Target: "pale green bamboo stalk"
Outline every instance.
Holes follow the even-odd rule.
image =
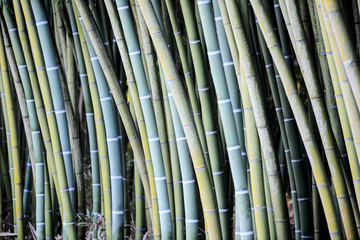
[[[25,18],[27,24],[26,24],[29,34],[30,42],[32,49],[34,57],[36,69],[39,77],[39,86],[41,86],[41,91],[44,101],[45,109],[47,114],[46,115],[48,121],[51,140],[52,145],[53,149],[56,168],[56,171],[58,171],[59,188],[59,192],[61,196],[61,200],[60,211],[64,210],[66,212],[65,217],[62,213],[62,220],[67,223],[70,223],[68,229],[68,234],[74,237],[76,235],[74,226],[73,221],[72,209],[70,197],[68,189],[67,179],[63,176],[66,176],[64,163],[63,161],[63,157],[61,153],[60,139],[54,111],[53,104],[51,97],[50,89],[45,69],[45,66],[40,44],[39,36],[38,36],[32,11],[31,10],[31,6],[29,1],[25,0],[26,1],[21,1],[21,4]]]
[[[177,73],[174,61],[168,48],[153,8],[150,1],[146,0],[140,0],[139,4],[159,57],[167,80],[170,88],[173,94],[176,106],[179,113],[186,137],[188,141],[190,152],[192,156],[194,168],[195,169],[200,191],[201,200],[203,205],[206,222],[209,232],[210,237],[217,239],[221,239],[221,233],[218,213],[216,210],[216,200],[211,188],[210,178],[205,161],[200,141],[189,107],[190,105],[185,96],[184,88]]]
[[[104,44],[100,40],[99,34],[96,29],[94,22],[90,14],[90,12],[84,1],[79,0],[75,0],[76,5],[85,21],[83,21],[90,38],[103,69],[111,90],[121,117],[123,121],[125,129],[127,133],[132,147],[134,152],[135,158],[138,162],[137,163],[144,187],[146,198],[150,206],[150,191],[149,182],[147,174],[143,152],[128,108],[125,104],[124,98],[120,90],[119,85],[115,77],[115,73],[112,67],[108,57],[104,51]]]
[[[357,106],[359,112],[360,110],[360,69],[357,55],[351,40],[349,31],[347,29],[343,14],[340,7],[338,0],[327,0],[321,2],[326,5],[323,5],[328,13],[332,29],[336,38],[336,44],[339,50],[339,55],[344,67],[351,86],[351,89],[354,95]]]
[[[288,98],[292,109],[302,138],[311,164],[323,203],[330,232],[332,234],[332,238],[338,238],[341,231],[337,223],[337,219],[334,206],[334,203],[331,197],[328,181],[325,173],[325,169],[321,160],[319,152],[316,146],[309,126],[309,122],[306,116],[305,111],[298,94],[291,74],[286,64],[277,39],[270,24],[268,17],[261,2],[257,0],[251,0],[251,2],[266,42],[275,63],[280,75]]]
[[[277,186],[282,186],[279,164],[276,159],[273,141],[270,132],[269,124],[265,114],[264,102],[261,97],[262,95],[261,90],[258,84],[259,84],[255,66],[246,40],[245,33],[242,28],[243,25],[239,16],[239,13],[234,1],[226,0],[226,6],[229,13],[231,25],[233,29],[235,38],[239,51],[241,64],[244,70],[245,77],[250,95],[257,127],[262,150],[263,150],[265,163],[269,180],[269,184],[272,201],[278,204],[273,205],[277,236],[279,238],[288,238],[289,236],[288,215],[286,209],[285,196],[283,192],[283,188]]]
[[[9,70],[7,66],[3,36],[5,32],[5,25],[1,18],[1,26],[2,32],[0,35],[0,66],[2,75],[2,79],[6,100],[6,107],[8,114],[10,135],[11,141],[11,148],[14,172],[14,184],[15,208],[14,206],[15,214],[14,223],[16,223],[15,227],[17,235],[17,239],[21,240],[25,239],[23,216],[22,187],[22,178],[20,161],[18,136],[14,108],[12,95],[10,83]],[[17,92],[18,97],[24,101],[24,96],[21,97],[19,91]],[[14,69],[11,70],[14,71]]]

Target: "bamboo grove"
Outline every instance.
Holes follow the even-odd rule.
[[[0,0],[0,170],[0,239],[94,239],[232,239],[241,240],[264,239],[360,239],[360,25],[360,0],[67,0]]]

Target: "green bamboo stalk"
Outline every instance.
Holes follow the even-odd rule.
[[[333,133],[330,128],[331,126],[326,111],[324,102],[321,95],[322,95],[315,71],[315,67],[310,52],[309,44],[304,33],[304,29],[300,21],[299,11],[294,2],[292,0],[286,4],[296,44],[295,47],[304,78],[307,88],[320,134],[331,171],[336,191],[343,222],[345,225],[345,231],[348,238],[354,237],[355,231],[354,225],[355,225],[353,213],[350,208],[351,206],[349,200],[344,178],[340,165],[340,160],[335,150],[336,148],[336,144]]]
[[[135,199],[136,203],[135,208],[136,213],[135,220],[136,221],[135,226],[135,232],[136,230],[135,236],[135,240],[139,240],[143,239],[143,237],[145,229],[145,207],[144,194],[144,190],[142,186],[140,177],[139,172],[137,167],[134,167],[135,190]]]
[[[128,81],[130,92],[131,97],[134,104],[135,113],[138,125],[145,157],[146,165],[147,170],[148,170],[151,195],[151,199],[148,199],[149,196],[145,194],[148,208],[149,206],[150,215],[152,219],[153,229],[153,233],[156,238],[160,238],[160,223],[158,207],[157,193],[155,185],[155,181],[154,177],[153,166],[151,159],[148,139],[146,131],[145,123],[141,107],[138,91],[135,82],[134,75],[132,69],[128,52],[126,47],[124,38],[120,27],[120,29],[120,31],[115,31],[114,33],[116,40],[125,69],[126,75],[129,79]],[[120,26],[120,21],[119,16],[114,5],[106,1],[106,5],[109,15],[115,16],[111,20],[111,24],[115,25]],[[150,189],[144,188],[145,192]],[[118,30],[119,28],[115,28]]]
[[[9,76],[5,52],[5,47],[3,39],[3,36],[5,32],[5,25],[2,19],[1,26],[2,32],[0,35],[0,64],[2,75],[2,80],[5,94],[6,102],[6,107],[8,114],[10,135],[11,141],[11,148],[13,165],[14,171],[13,169],[14,179],[15,213],[14,223],[16,222],[15,227],[18,239],[21,240],[25,239],[23,216],[22,188],[21,184],[22,184],[21,166],[20,164],[19,147],[18,136],[16,122],[14,108]],[[20,100],[20,94],[18,91],[17,93]],[[14,71],[14,69],[11,70]]]
[[[17,33],[17,29],[8,8],[3,8],[3,11],[9,32],[14,51],[14,54],[8,54],[9,62],[16,63],[18,67],[19,71],[11,71],[15,79],[21,79],[24,90],[30,123],[33,146],[35,168],[36,180],[36,230],[38,239],[45,239],[45,216],[44,205],[45,201],[44,182],[44,162],[42,156],[42,147],[41,149],[42,141],[38,120],[35,107],[35,102],[28,73],[26,69],[26,63],[21,46],[19,37]],[[4,43],[9,46],[10,42],[7,36],[4,34]],[[14,57],[17,59],[10,59]]]
[[[336,50],[335,41],[333,37],[333,33],[330,28],[330,23],[329,19],[324,17],[326,14],[326,10],[321,6],[320,1],[316,1],[317,10],[326,52],[331,76],[334,89],[334,93],[336,97],[336,103],[339,110],[341,123],[343,128],[343,132],[349,161],[353,177],[353,182],[358,196],[359,192],[359,188],[356,179],[358,179],[359,165],[358,163],[360,155],[355,143],[358,139],[358,135],[355,129],[359,123],[359,115],[355,105],[355,100],[352,94],[349,83],[343,79],[347,79],[344,67],[339,60],[339,54]],[[353,105],[348,105],[349,103],[353,103]],[[331,51],[334,47],[335,51]]]
[[[357,62],[358,56],[357,58],[356,52],[352,43],[351,42],[350,34],[346,27],[344,18],[343,13],[341,10],[339,2],[336,0],[327,0],[322,3],[324,3],[329,16],[330,23],[335,36],[337,36],[336,40],[336,44],[339,50],[339,54],[341,58],[355,98],[358,109],[360,112],[360,84],[359,80],[360,76],[360,70],[359,65]]]
[[[161,233],[162,239],[172,238],[172,225],[170,203],[171,199],[171,195],[166,185],[166,178],[164,165],[163,161],[169,161],[169,159],[163,159],[160,142],[166,140],[159,138],[159,129],[163,129],[164,123],[160,123],[160,119],[158,119],[158,128],[154,127],[157,123],[153,106],[151,102],[151,98],[157,99],[156,95],[151,96],[145,75],[144,66],[140,56],[140,50],[139,46],[132,22],[127,1],[116,1],[118,11],[124,32],[125,39],[129,53],[130,59],[134,73],[136,83],[138,88],[141,106],[143,110],[145,123],[149,142],[151,156],[154,167],[154,172],[160,215]],[[158,117],[163,114],[159,113],[163,110],[157,109]]]
[[[52,99],[53,100],[56,119],[59,129],[67,129],[68,123],[69,121],[71,127],[71,121],[66,120],[66,114],[67,112],[65,107],[69,105],[65,103],[66,97],[62,87],[59,67],[56,61],[55,49],[52,41],[47,19],[42,4],[38,1],[31,1],[31,6],[34,13],[35,20],[40,42],[41,48],[45,54],[44,55],[44,60],[48,76]],[[66,169],[66,174],[72,206],[71,210],[75,213],[75,184],[73,175],[72,156],[72,152],[74,153],[74,160],[76,163],[75,152],[76,154],[75,148],[71,151],[68,131],[59,131],[59,133],[61,144],[61,153],[63,156]],[[72,220],[71,222],[65,222],[65,225],[74,225]],[[71,216],[72,219],[75,216]],[[70,116],[70,111],[68,113]]]
[[[125,129],[127,133],[132,147],[134,152],[135,158],[138,162],[137,163],[144,187],[146,199],[150,202],[149,181],[147,175],[144,158],[143,152],[134,127],[129,110],[124,104],[125,102],[124,98],[119,88],[119,84],[115,78],[115,73],[108,58],[106,54],[103,50],[104,48],[104,44],[98,40],[100,40],[99,34],[96,30],[94,23],[89,10],[84,1],[75,0],[76,5],[81,15],[85,20],[83,21],[90,38],[103,69],[113,95],[117,107],[124,124]]]
[[[163,82],[163,93],[168,95],[168,99],[170,107],[172,121],[174,128],[176,140],[176,145],[178,150],[178,154],[180,165],[184,197],[185,217],[185,227],[186,239],[197,239],[198,235],[198,226],[199,222],[198,209],[194,202],[196,202],[196,188],[195,175],[192,168],[191,158],[184,131],[181,125],[181,121],[174,102],[173,95],[168,85],[164,80]]]
[[[231,168],[235,191],[235,198],[238,203],[237,206],[239,207],[238,216],[240,224],[240,233],[242,239],[253,239],[252,223],[250,211],[250,204],[248,194],[249,194],[246,177],[246,170],[245,161],[239,161],[241,158],[241,152],[242,150],[239,143],[239,136],[234,130],[236,127],[229,91],[227,86],[222,83],[226,81],[225,74],[221,57],[221,52],[215,30],[215,23],[210,8],[211,6],[208,1],[198,1],[200,16],[204,24],[203,27],[210,67],[214,82],[220,114],[224,131],[224,135]]]
[[[237,11],[237,8],[234,1],[226,0],[226,5],[229,13],[231,25],[233,29],[236,42],[239,49],[241,64],[245,73],[245,77],[249,91],[253,108],[261,146],[264,153],[265,162],[269,179],[269,184],[272,201],[279,204],[273,205],[277,236],[279,238],[288,238],[289,234],[288,219],[286,208],[285,197],[283,192],[283,188],[279,188],[275,186],[282,186],[279,165],[275,156],[274,144],[273,143],[268,122],[265,113],[264,102],[261,96],[261,90],[257,78],[256,69],[246,41],[245,32],[241,29],[242,24]]]
[[[291,74],[286,64],[277,39],[274,34],[267,15],[261,2],[256,0],[252,0],[251,2],[266,42],[275,63],[278,70],[293,112],[311,164],[323,203],[326,216],[330,233],[332,233],[332,238],[339,237],[340,229],[337,223],[333,200],[332,200],[323,164],[320,160],[319,152],[316,146],[311,132],[309,128],[309,123],[307,119],[303,105],[300,103],[300,99]]]
[[[138,20],[140,31],[140,37],[142,45],[143,51],[143,55],[145,55],[145,59],[142,61],[146,63],[148,73],[148,79],[152,102],[154,107],[154,111],[156,120],[156,125],[158,130],[161,149],[165,173],[171,213],[172,225],[172,230],[174,236],[175,234],[175,228],[174,224],[175,220],[175,206],[174,191],[173,186],[171,161],[169,153],[169,145],[167,135],[165,120],[165,114],[161,92],[161,87],[159,79],[156,75],[156,69],[150,36],[147,31],[145,22],[140,10],[138,4],[136,4],[137,10]],[[179,169],[174,170],[180,173]]]
[[[58,174],[59,188],[59,197],[61,194],[61,206],[59,201],[61,213],[62,213],[62,208],[66,214],[62,214],[63,221],[64,222],[69,224],[67,228],[69,236],[75,237],[76,234],[73,222],[73,215],[67,180],[64,176],[66,176],[63,157],[61,153],[60,138],[57,123],[55,117],[53,104],[52,102],[49,84],[47,78],[44,60],[42,55],[39,37],[37,34],[37,30],[35,24],[35,20],[31,8],[30,1],[21,1],[21,5],[25,17],[25,21],[29,24],[26,25],[29,32],[29,36],[30,42],[34,56],[35,64],[39,80],[39,84],[44,101],[46,116],[49,126],[49,131],[54,154],[54,160]],[[54,168],[52,167],[53,171],[54,174]]]
[[[217,239],[221,239],[221,233],[219,219],[216,209],[216,202],[211,187],[210,179],[202,150],[201,144],[191,114],[189,107],[190,105],[185,97],[185,91],[177,73],[173,59],[162,34],[160,26],[156,18],[156,15],[150,1],[140,0],[139,4],[154,44],[167,80],[174,97],[175,103],[180,116],[181,120],[188,143],[194,166],[199,186],[202,203],[210,237]]]
[[[175,219],[176,235],[176,239],[185,239],[185,236],[191,236],[191,235],[186,227],[186,216],[189,220],[194,218],[190,215],[185,212],[190,210],[185,208],[185,203],[188,195],[185,193],[185,189],[182,182],[183,178],[181,170],[181,164],[179,160],[180,157],[178,147],[176,141],[176,137],[175,128],[172,115],[171,107],[169,99],[167,92],[166,87],[163,81],[163,77],[161,77],[162,84],[161,85],[164,98],[164,103],[167,125],[167,129],[169,144],[170,156],[172,168],[173,176],[174,191],[175,209]],[[198,225],[196,224],[188,224],[191,225]]]
[[[91,101],[91,95],[87,78],[88,78],[82,50],[83,51],[87,51],[82,49],[80,38],[84,39],[84,37],[81,29],[79,30],[77,25],[77,21],[75,17],[71,2],[70,1],[66,3],[66,7],[70,22],[72,34],[74,39],[75,50],[80,79],[85,103],[85,107],[87,127],[89,132],[89,137],[90,157],[92,166],[93,194],[93,210],[92,208],[93,221],[94,225],[96,223],[96,219],[100,211],[100,178],[98,152],[98,148],[96,138],[96,131],[95,126],[93,105]],[[74,110],[76,105],[72,99]],[[74,95],[73,99],[77,96]],[[92,69],[88,70],[92,72]],[[80,35],[81,30],[81,37]]]

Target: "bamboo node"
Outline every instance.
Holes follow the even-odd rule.
[[[197,3],[198,5],[209,4],[210,4],[210,0],[198,0]]]
[[[236,230],[235,235],[242,236],[250,236],[254,234],[254,232],[252,231],[245,231],[243,232],[237,231]]]
[[[247,190],[241,190],[239,191],[235,191],[235,195],[242,195],[249,194],[249,191]]]
[[[158,32],[150,33],[151,37],[153,37],[157,35],[159,35],[163,32],[160,31],[156,31]]]
[[[301,239],[312,239],[313,237],[313,235],[301,235]]]
[[[41,22],[36,22],[36,26],[38,26],[47,25],[48,23],[48,21],[39,21]],[[31,21],[31,23],[32,23],[32,22]]]

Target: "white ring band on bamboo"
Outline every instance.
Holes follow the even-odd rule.
[[[306,201],[310,200],[310,198],[297,198],[298,201]]]
[[[35,163],[35,166],[44,166],[44,165],[43,161],[42,163]]]
[[[211,88],[209,87],[205,87],[207,88],[200,88],[196,89],[200,92],[207,91]]]
[[[118,141],[118,138],[116,137],[112,138],[108,138],[106,139],[108,143],[109,142],[113,142]]]
[[[28,161],[27,166],[31,166],[31,163],[29,162]]]
[[[39,194],[36,194],[36,197],[44,197],[46,195],[43,193]]]
[[[234,233],[236,234],[235,235],[245,236],[249,236],[254,234],[253,231],[249,231],[243,232],[238,231]]]
[[[284,118],[284,122],[292,121],[296,119],[293,118]]]
[[[28,66],[26,65],[18,65],[19,70],[20,69],[25,68]]]
[[[46,114],[52,113],[56,112],[53,110],[49,110],[51,111],[46,111]]]
[[[48,24],[48,21],[39,21],[41,22],[37,22],[36,25],[37,26],[45,25]]]
[[[230,211],[228,210],[230,209],[219,209],[220,214],[221,213]]]
[[[38,226],[41,225],[39,226],[45,225],[45,222],[40,222],[35,224]]]
[[[159,211],[159,214],[171,213],[171,210],[169,209],[165,210],[163,210]]]
[[[64,150],[63,155],[70,155],[71,153],[71,151],[65,151]]]
[[[70,225],[74,225],[76,223],[74,222],[70,222],[68,223],[64,222],[64,226]]]
[[[238,113],[242,112],[242,109],[240,108],[239,109],[235,109],[234,108],[233,113]]]
[[[32,191],[33,190],[25,189],[24,188],[24,192],[31,193]]]
[[[17,31],[17,28],[11,28],[13,29],[9,29],[9,33],[16,31]]]
[[[210,2],[210,0],[201,0],[197,1],[197,4],[200,5],[205,4],[209,4]]]
[[[172,97],[173,96],[172,92],[168,92],[168,97]]]
[[[98,153],[98,150],[90,150],[90,153]]]
[[[279,111],[283,109],[280,107],[278,108],[274,109],[277,111]]]
[[[107,42],[106,40],[104,43],[105,46],[108,46],[109,44],[108,40]]]
[[[223,65],[224,67],[229,66],[235,65],[234,64],[234,62],[224,62]]]
[[[200,43],[200,40],[193,40],[188,42],[190,43],[188,44],[195,44]]]
[[[92,186],[99,187],[100,185],[100,183],[93,183]]]
[[[136,50],[138,51],[130,52],[129,51],[129,56],[137,55],[140,54],[140,50]]]
[[[247,194],[250,192],[247,190],[242,190],[240,191],[235,191],[235,195],[242,195]]]
[[[311,239],[314,237],[311,235],[301,235],[302,240],[303,238],[306,239]]]
[[[292,195],[293,194],[297,193],[297,191],[295,190],[291,190]]]
[[[86,116],[94,116],[94,113],[86,113]]]
[[[80,77],[87,77],[89,75],[85,74],[80,74]]]
[[[33,99],[27,99],[26,102],[28,103],[35,102],[35,100]]]
[[[40,131],[32,131],[31,133],[33,134],[31,135],[40,134]]]
[[[223,104],[232,102],[231,101],[231,99],[223,99],[225,100],[220,100],[216,101],[219,103],[217,104]]]
[[[104,97],[100,98],[101,103],[103,101],[109,101],[113,99],[109,96],[108,97]]]
[[[150,138],[149,137],[148,142],[153,142],[158,141],[161,139],[158,137],[154,137],[156,138]]]
[[[118,176],[110,176],[111,179],[122,179],[124,178],[120,175]]]
[[[212,135],[217,133],[217,131],[208,131],[204,133],[207,135]]]
[[[149,94],[150,95],[140,96],[140,100],[148,99],[151,98],[151,95]]]
[[[190,180],[182,181],[183,184],[188,184],[195,183],[195,182],[194,178],[193,180]]]
[[[240,149],[240,145],[234,145],[236,146],[228,147],[227,148],[228,151],[232,151]]]
[[[128,9],[130,7],[127,5],[123,6],[117,8],[119,11]]]
[[[58,67],[56,66],[52,66],[54,67],[50,67],[46,68],[46,71],[53,71],[58,70]]]
[[[295,233],[301,233],[301,230],[295,230]]]
[[[60,192],[65,192],[69,191],[69,189],[60,189]]]
[[[182,141],[186,140],[186,137],[180,137],[175,139],[177,140],[175,141]]]
[[[223,171],[215,171],[211,173],[214,175],[219,175],[223,174]]]
[[[345,68],[346,67],[347,67],[356,61],[352,60],[353,59],[347,59],[349,60],[345,60],[343,63]]]
[[[112,214],[115,215],[123,215],[124,213],[124,211],[112,211]]]
[[[162,181],[166,180],[166,176],[162,176],[164,177],[156,177],[154,178],[156,182],[157,181]]]
[[[69,191],[74,191],[76,189],[72,187],[71,188],[70,186]]]
[[[212,56],[220,54],[222,52],[219,50],[214,50],[216,51],[211,51],[207,52],[208,56]]]
[[[303,159],[291,159],[291,163],[292,161],[294,163],[303,161]]]
[[[73,32],[72,35],[74,36],[79,35],[79,32]]]
[[[284,58],[287,59],[291,58],[291,55],[285,55]]]
[[[290,152],[290,149],[285,149],[284,151],[285,153]]]
[[[241,152],[242,157],[243,156],[246,156],[246,152]]]
[[[91,61],[95,61],[99,59],[98,58],[96,55],[95,57],[91,57],[90,59]]]
[[[273,64],[266,64],[265,67],[268,68],[273,66]]]
[[[215,21],[222,21],[222,16],[217,16],[219,17],[215,17]]]
[[[188,223],[197,223],[200,221],[197,219],[185,219],[185,222]]]
[[[181,31],[176,31],[178,32],[174,32],[174,35],[177,35],[181,33]]]
[[[66,113],[66,110],[59,110],[54,112],[56,113],[54,114],[62,114]]]

